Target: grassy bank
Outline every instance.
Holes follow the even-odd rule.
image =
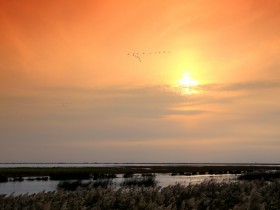
[[[164,188],[154,187],[123,187],[116,189],[111,187],[105,188],[101,187],[95,188],[89,186],[86,190],[66,191],[39,193],[33,195],[5,196],[0,196],[0,209],[55,209],[145,209],[149,210],[160,209],[167,209],[171,210],[184,209],[195,209],[200,210],[209,209],[213,209],[217,210],[221,209],[232,209],[236,210],[241,209],[257,210],[264,209],[280,209],[280,182],[276,180],[271,182],[261,181],[229,182],[218,183],[212,182],[204,182],[200,184],[184,186],[178,184]]]

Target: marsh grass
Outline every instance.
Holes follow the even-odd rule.
[[[74,191],[78,189],[78,188],[81,189],[85,190],[88,189],[101,187],[102,188],[106,188],[110,186],[112,186],[113,183],[111,179],[100,179],[102,180],[88,181],[75,180],[69,181],[63,181],[59,182],[58,186],[57,187],[58,190]]]
[[[130,171],[128,172],[123,174],[123,178],[132,178],[134,175],[134,173]]]
[[[275,179],[280,179],[280,172],[279,170],[275,170],[275,171],[256,172],[254,172],[243,174],[238,177],[239,180],[265,180],[267,181]]]
[[[76,172],[56,172],[50,173],[50,180],[78,180],[89,179],[91,178],[89,173],[85,172],[78,172],[74,171]]]
[[[124,187],[138,186],[141,187],[153,187],[157,186],[158,182],[158,180],[157,182],[155,176],[146,176],[142,177],[138,178],[139,177],[126,178],[120,185]]]
[[[8,180],[11,181],[16,182],[20,182],[24,181],[24,178],[21,176],[17,177],[13,177]]]
[[[280,209],[280,180],[273,180],[272,182],[259,181],[226,182],[218,183],[211,181],[193,185],[191,184],[186,186],[178,184],[162,188],[158,187],[142,187],[136,186],[116,188],[104,188],[100,187],[96,188],[89,187],[82,191],[78,186],[74,191],[43,192],[31,195],[24,195],[16,196],[12,195],[8,196],[0,196],[0,209],[10,210],[15,209],[106,209],[144,209],[149,210],[160,209],[179,210],[183,209],[212,210],[225,210],[229,209],[238,210],[244,209],[253,210],[265,209],[270,210],[276,210]]]
[[[3,182],[8,182],[8,178],[5,176],[0,175],[0,183]]]
[[[117,178],[116,174],[107,174],[97,173],[93,173],[95,174],[90,174],[90,176],[93,180],[106,179],[112,179]]]
[[[141,176],[144,177],[156,177],[156,175],[152,173],[142,173]]]
[[[48,176],[53,178],[51,179],[72,179],[78,176],[78,179],[83,178],[83,179],[88,177],[92,174],[143,174],[148,172],[146,166],[124,166],[122,167],[35,167],[28,167],[6,168],[0,168],[0,175],[7,177],[19,177]],[[200,167],[188,165],[163,165],[148,166],[150,167],[149,173],[170,173],[177,174],[182,173],[215,174],[227,173],[234,174],[239,174],[243,172],[261,171],[268,170],[277,170],[280,168],[276,166],[245,166],[247,165],[225,166],[221,165],[221,166],[214,165],[200,166]]]
[[[104,180],[99,180],[92,182],[88,185],[90,187],[97,188],[99,187],[106,188],[113,185],[113,183],[111,179],[106,179]]]
[[[61,181],[63,182],[59,182],[58,187],[57,185],[58,190],[64,190],[73,191],[75,190],[82,185],[82,182],[80,181]]]

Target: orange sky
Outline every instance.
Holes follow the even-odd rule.
[[[205,162],[218,162],[226,155],[230,156],[223,160],[230,162],[280,162],[276,153],[280,146],[278,126],[280,112],[279,108],[280,52],[280,2],[273,0],[264,1],[260,0],[215,1],[199,0],[181,1],[177,0],[127,1],[67,0],[34,1],[0,0],[0,140],[1,144],[0,157],[1,161],[29,161],[33,160],[46,161],[113,161]],[[178,88],[178,81],[187,74],[199,83],[196,91],[185,94],[184,90]],[[141,62],[131,54],[137,52]],[[171,155],[170,160],[163,156],[167,153]],[[142,156],[145,151],[150,155]]]

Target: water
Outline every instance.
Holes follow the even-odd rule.
[[[217,182],[228,181],[236,180],[237,176],[238,175],[229,174],[209,175],[203,175],[183,176],[172,176],[168,174],[157,174],[156,179],[158,182],[159,180],[159,186],[164,187],[178,183],[185,185],[192,184],[198,184],[203,182],[204,181],[208,181],[212,180]]]
[[[38,180],[31,181],[25,180],[21,182],[10,182],[0,183],[0,194],[5,194],[9,195],[12,194],[17,195],[24,194],[29,193],[27,194],[32,194],[44,191],[48,192],[49,191],[56,191],[59,181],[48,180],[49,181],[36,181]],[[219,175],[205,175],[183,176],[172,176],[169,174],[156,174],[156,179],[158,182],[158,186],[165,187],[169,185],[173,185],[177,183],[187,185],[191,183],[194,184],[200,183],[207,180],[214,180],[218,182],[223,181],[234,180],[236,177],[236,175],[227,174]],[[117,186],[123,181],[122,174],[119,174],[113,181]]]
[[[51,181],[53,180],[45,181],[25,181],[27,180],[20,182],[10,182],[0,183],[0,194],[5,194],[9,195],[13,193],[14,195],[27,194],[25,193],[31,194],[40,192],[45,191],[52,191],[56,190],[59,181]]]

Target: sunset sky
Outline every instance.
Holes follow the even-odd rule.
[[[49,0],[45,1],[31,0],[0,0],[0,162],[241,162],[280,163],[280,1],[274,0],[183,0]]]

